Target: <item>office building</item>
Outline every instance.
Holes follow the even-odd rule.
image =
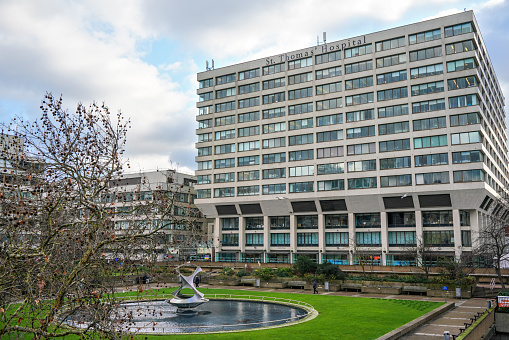
[[[492,215],[507,217],[508,212],[496,204],[497,194],[506,189],[509,180],[504,98],[473,12],[465,12],[337,41],[198,73],[197,186],[197,206],[208,218],[214,218],[215,261],[291,263],[300,255],[307,255],[317,262],[329,261],[338,264],[370,263],[377,265],[399,265],[412,263],[409,251],[422,241],[433,250],[430,262],[442,257],[458,258],[471,251],[478,231]]]
[[[148,225],[162,228],[159,233],[155,247],[157,261],[206,260],[210,259],[212,255],[211,232],[208,221],[195,206],[196,191],[194,187],[196,180],[194,176],[173,170],[160,170],[143,172],[126,173],[110,182],[110,194],[101,196],[101,202],[110,203],[115,214],[113,220],[117,233],[122,234],[124,230],[130,230],[137,225]],[[148,255],[153,256],[151,247],[150,254],[141,246],[139,249],[133,249],[133,259],[144,260]],[[167,197],[161,201],[163,206],[153,203],[163,196]]]

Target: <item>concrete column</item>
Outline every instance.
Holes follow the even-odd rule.
[[[293,263],[293,253],[296,253],[297,249],[297,232],[296,234],[297,227],[296,223],[297,225],[296,217],[294,214],[290,214],[290,263]]]
[[[239,216],[239,248],[240,252],[245,252],[245,219],[241,216]],[[240,257],[239,260],[240,262]]]
[[[325,251],[325,223],[324,218],[325,218],[323,213],[319,213],[318,216],[318,229],[319,249],[319,256],[318,263],[322,263],[322,255]]]
[[[220,242],[222,241],[222,236],[221,229],[222,227],[220,223],[220,218],[218,217],[216,218],[215,219],[214,226],[213,241],[213,245],[217,250],[220,246]]]
[[[480,231],[479,224],[479,219],[478,212],[475,210],[470,210],[470,228],[473,234],[474,233],[478,233],[479,229]]]
[[[268,216],[264,216],[264,227],[263,231],[264,235],[264,245],[263,250],[264,248],[264,253],[266,252],[270,252],[270,217]],[[265,263],[265,258],[264,261]]]
[[[380,212],[381,224],[381,244],[382,248],[381,259],[381,265],[384,266],[386,265],[386,253],[387,253],[389,249],[388,242],[388,221],[387,212]]]
[[[420,211],[415,211],[416,232],[416,240],[417,248],[418,250],[422,242],[424,242],[423,222],[422,215],[422,211],[418,210]],[[419,258],[420,261],[421,259],[422,254],[418,254],[417,255]]]
[[[213,261],[216,261],[217,251],[221,252],[220,246],[222,239],[220,220],[220,217],[216,217],[214,223],[213,242],[213,246],[216,251],[216,252],[213,252],[214,256]]]
[[[348,213],[348,220],[349,240],[349,264],[353,266],[353,253],[355,250],[355,218],[354,213]]]
[[[454,242],[454,246],[456,262],[461,260],[462,251],[461,232],[460,214],[458,209],[453,209],[453,220]]]

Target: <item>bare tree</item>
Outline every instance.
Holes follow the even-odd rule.
[[[416,239],[415,245],[405,246],[403,253],[410,259],[414,262],[415,266],[421,270],[424,274],[427,280],[429,278],[429,274],[432,267],[433,267],[433,263],[432,259],[433,255],[433,247],[430,240],[426,240],[422,237]]]
[[[501,265],[504,258],[509,252],[509,245],[507,237],[507,229],[509,226],[509,201],[506,193],[502,193],[494,202],[491,212],[486,224],[481,226],[474,244],[473,250],[473,254],[479,264],[484,267],[493,267],[496,273],[503,290],[505,290],[505,286],[501,271]]]
[[[107,277],[120,277],[127,263],[152,263],[162,243],[166,248],[172,246],[173,239],[166,237],[165,227],[179,223],[189,244],[202,235],[191,214],[191,208],[175,216],[176,201],[181,186],[172,186],[170,181],[163,185],[144,184],[152,194],[148,199],[141,200],[116,183],[122,179],[123,157],[126,135],[130,122],[124,119],[122,114],[111,115],[106,105],[93,104],[88,107],[78,104],[75,112],[68,112],[62,108],[62,100],[47,94],[41,104],[42,117],[33,123],[16,117],[10,124],[3,124],[0,139],[0,272],[0,338],[7,334],[15,338],[31,337],[35,339],[61,337],[71,334],[112,339],[119,338],[126,328],[129,318],[119,309],[114,284]],[[78,312],[86,322],[75,328],[60,328],[67,316],[76,316]],[[119,220],[128,221],[119,225]]]
[[[362,270],[363,276],[366,276],[366,266],[369,266],[369,271],[372,275],[374,272],[374,267],[373,269],[374,264],[377,260],[381,262],[381,256],[378,252],[375,247],[371,247],[364,245],[359,245],[356,239],[352,238],[349,244],[353,244],[352,257],[352,261],[354,265],[360,265]]]

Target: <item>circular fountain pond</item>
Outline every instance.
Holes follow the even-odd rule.
[[[309,305],[303,306],[256,300],[233,300],[211,299],[209,302],[183,312],[177,311],[177,307],[171,305],[165,300],[140,301],[124,303],[119,306],[125,319],[130,321],[124,323],[123,330],[128,332],[143,333],[192,333],[197,332],[201,333],[231,331],[237,331],[285,325],[304,319],[315,310]],[[67,317],[66,323],[71,326],[83,326],[87,323],[80,320],[79,314]]]

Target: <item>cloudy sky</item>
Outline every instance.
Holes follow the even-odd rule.
[[[0,121],[8,121],[18,115],[32,120],[39,116],[40,102],[46,92],[64,96],[64,106],[73,111],[77,103],[105,102],[112,112],[122,111],[133,123],[128,135],[127,153],[133,170],[152,170],[171,167],[184,171],[194,171],[196,115],[196,73],[205,70],[205,61],[214,59],[216,68],[252,59],[264,57],[315,45],[317,35],[327,31],[327,41],[335,41],[470,9],[474,11],[505,96],[509,96],[509,68],[506,61],[509,53],[509,6],[506,0],[463,1],[455,0],[355,0],[266,0],[246,1],[242,0],[190,1],[161,0],[0,0]]]

